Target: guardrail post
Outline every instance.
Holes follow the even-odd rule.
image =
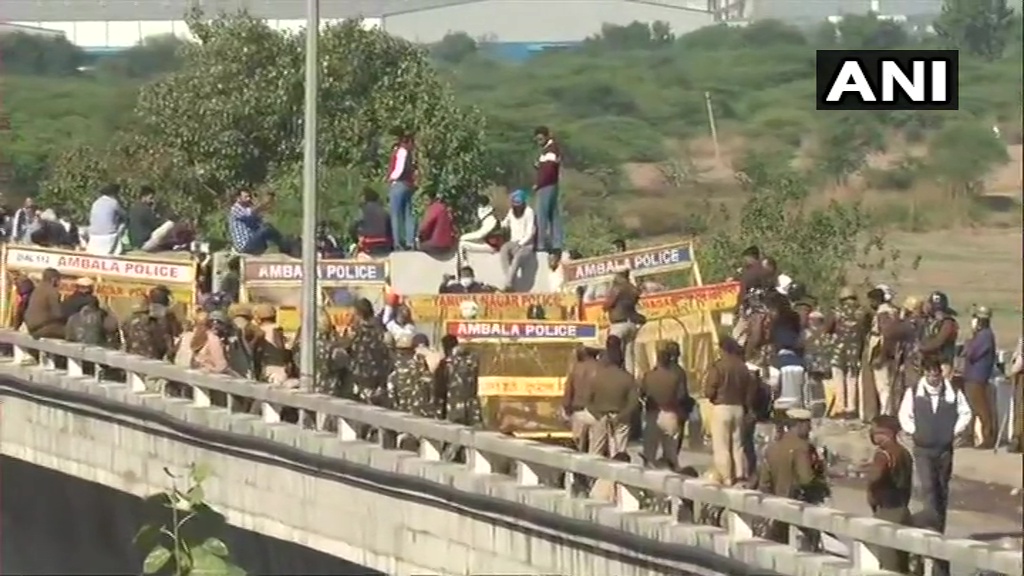
[[[145,393],[147,390],[145,378],[142,374],[129,371],[127,374],[127,379],[130,390],[135,393]]]
[[[540,484],[539,475],[534,467],[527,463],[519,461],[520,462],[516,462],[516,475],[518,484],[524,486],[537,486]]]
[[[280,413],[280,409],[268,402],[261,402],[261,409],[263,421],[266,423],[279,423],[281,420]]]
[[[39,351],[40,364],[43,368],[48,370],[52,370],[56,369],[55,355],[45,352]]]
[[[354,425],[348,419],[339,417],[337,420],[337,426],[339,439],[343,441],[356,441],[359,439],[358,434],[358,425]]]
[[[483,474],[489,474],[493,473],[493,467],[491,462],[484,453],[475,448],[468,449],[468,461],[470,468],[474,473]]]
[[[751,539],[755,536],[750,522],[740,514],[734,511],[726,509],[725,518],[730,539],[741,540]]]
[[[850,552],[850,557],[854,568],[859,571],[865,572],[876,571],[881,569],[878,557],[868,545],[858,540],[853,540],[848,543]]]
[[[615,487],[618,509],[624,512],[635,512],[640,510],[640,500],[635,489],[616,482]]]
[[[198,386],[193,385],[192,388],[194,405],[198,407],[211,407],[211,398],[208,391]]]
[[[419,444],[419,454],[420,458],[430,461],[440,461],[442,451],[439,443],[427,438],[421,438]]]
[[[67,372],[68,376],[73,377],[80,377],[85,376],[83,365],[83,362],[79,359],[68,357],[67,360]]]
[[[23,364],[32,359],[31,355],[22,347],[18,345],[13,345],[13,359],[16,364]]]

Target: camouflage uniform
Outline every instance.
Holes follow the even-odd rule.
[[[806,330],[805,341],[805,361],[808,374],[818,378],[830,378],[834,360],[835,346],[834,337],[824,331],[824,327],[811,327]]]
[[[350,357],[341,338],[334,333],[319,334],[317,341],[316,359],[315,392],[351,399],[357,399],[350,385],[352,381],[349,377]]]
[[[433,380],[425,359],[413,352],[411,336],[402,335],[396,343],[396,359],[394,369],[388,377],[387,382],[388,395],[391,399],[395,409],[418,416],[430,418],[438,417],[437,405],[434,399]]]
[[[449,422],[470,426],[478,425],[482,420],[481,407],[478,395],[479,360],[473,352],[458,346],[445,364],[445,375],[448,382],[448,387],[446,397],[446,415]]]
[[[123,326],[122,330],[126,352],[154,359],[161,359],[166,355],[165,344],[166,338],[159,326],[153,319],[150,314],[149,302],[144,297],[140,297],[132,303],[130,316]]]
[[[366,402],[377,405],[387,404],[386,386],[391,365],[390,352],[385,344],[383,328],[373,321],[364,321],[355,325],[352,332],[352,340],[350,349],[351,363],[351,375],[355,394]]]
[[[97,346],[103,346],[107,344],[107,331],[105,327],[106,314],[101,308],[88,305],[69,318],[66,327],[66,339],[71,342]]]
[[[855,303],[845,303],[836,311],[836,323],[835,332],[833,366],[850,373],[859,373],[861,366],[861,360],[863,333],[863,313],[859,305]]]

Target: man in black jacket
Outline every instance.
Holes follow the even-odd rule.
[[[163,223],[163,219],[158,216],[155,210],[155,191],[150,186],[142,186],[139,199],[129,209],[127,233],[131,247],[136,250],[155,251],[159,239],[153,237]]]

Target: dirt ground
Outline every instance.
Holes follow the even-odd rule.
[[[901,299],[909,294],[923,297],[933,290],[941,290],[947,293],[953,306],[961,315],[961,325],[967,324],[972,305],[984,305],[993,309],[993,324],[1001,347],[1013,348],[1022,328],[1022,237],[1021,228],[1011,230],[987,229],[972,229],[915,233],[893,233],[888,236],[887,242],[902,252],[902,259],[908,262],[917,256],[922,256],[918,270],[905,269],[895,285]]]

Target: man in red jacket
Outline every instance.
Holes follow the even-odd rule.
[[[455,249],[457,240],[451,210],[437,195],[436,191],[429,189],[424,192],[429,201],[419,228],[418,237],[420,250],[430,253],[442,253],[449,252]]]
[[[536,198],[535,211],[537,222],[537,249],[545,251],[559,251],[563,249],[564,235],[559,199],[559,181],[561,157],[560,147],[546,126],[539,126],[534,131],[534,139],[541,150],[536,163],[536,177],[533,189]]]

